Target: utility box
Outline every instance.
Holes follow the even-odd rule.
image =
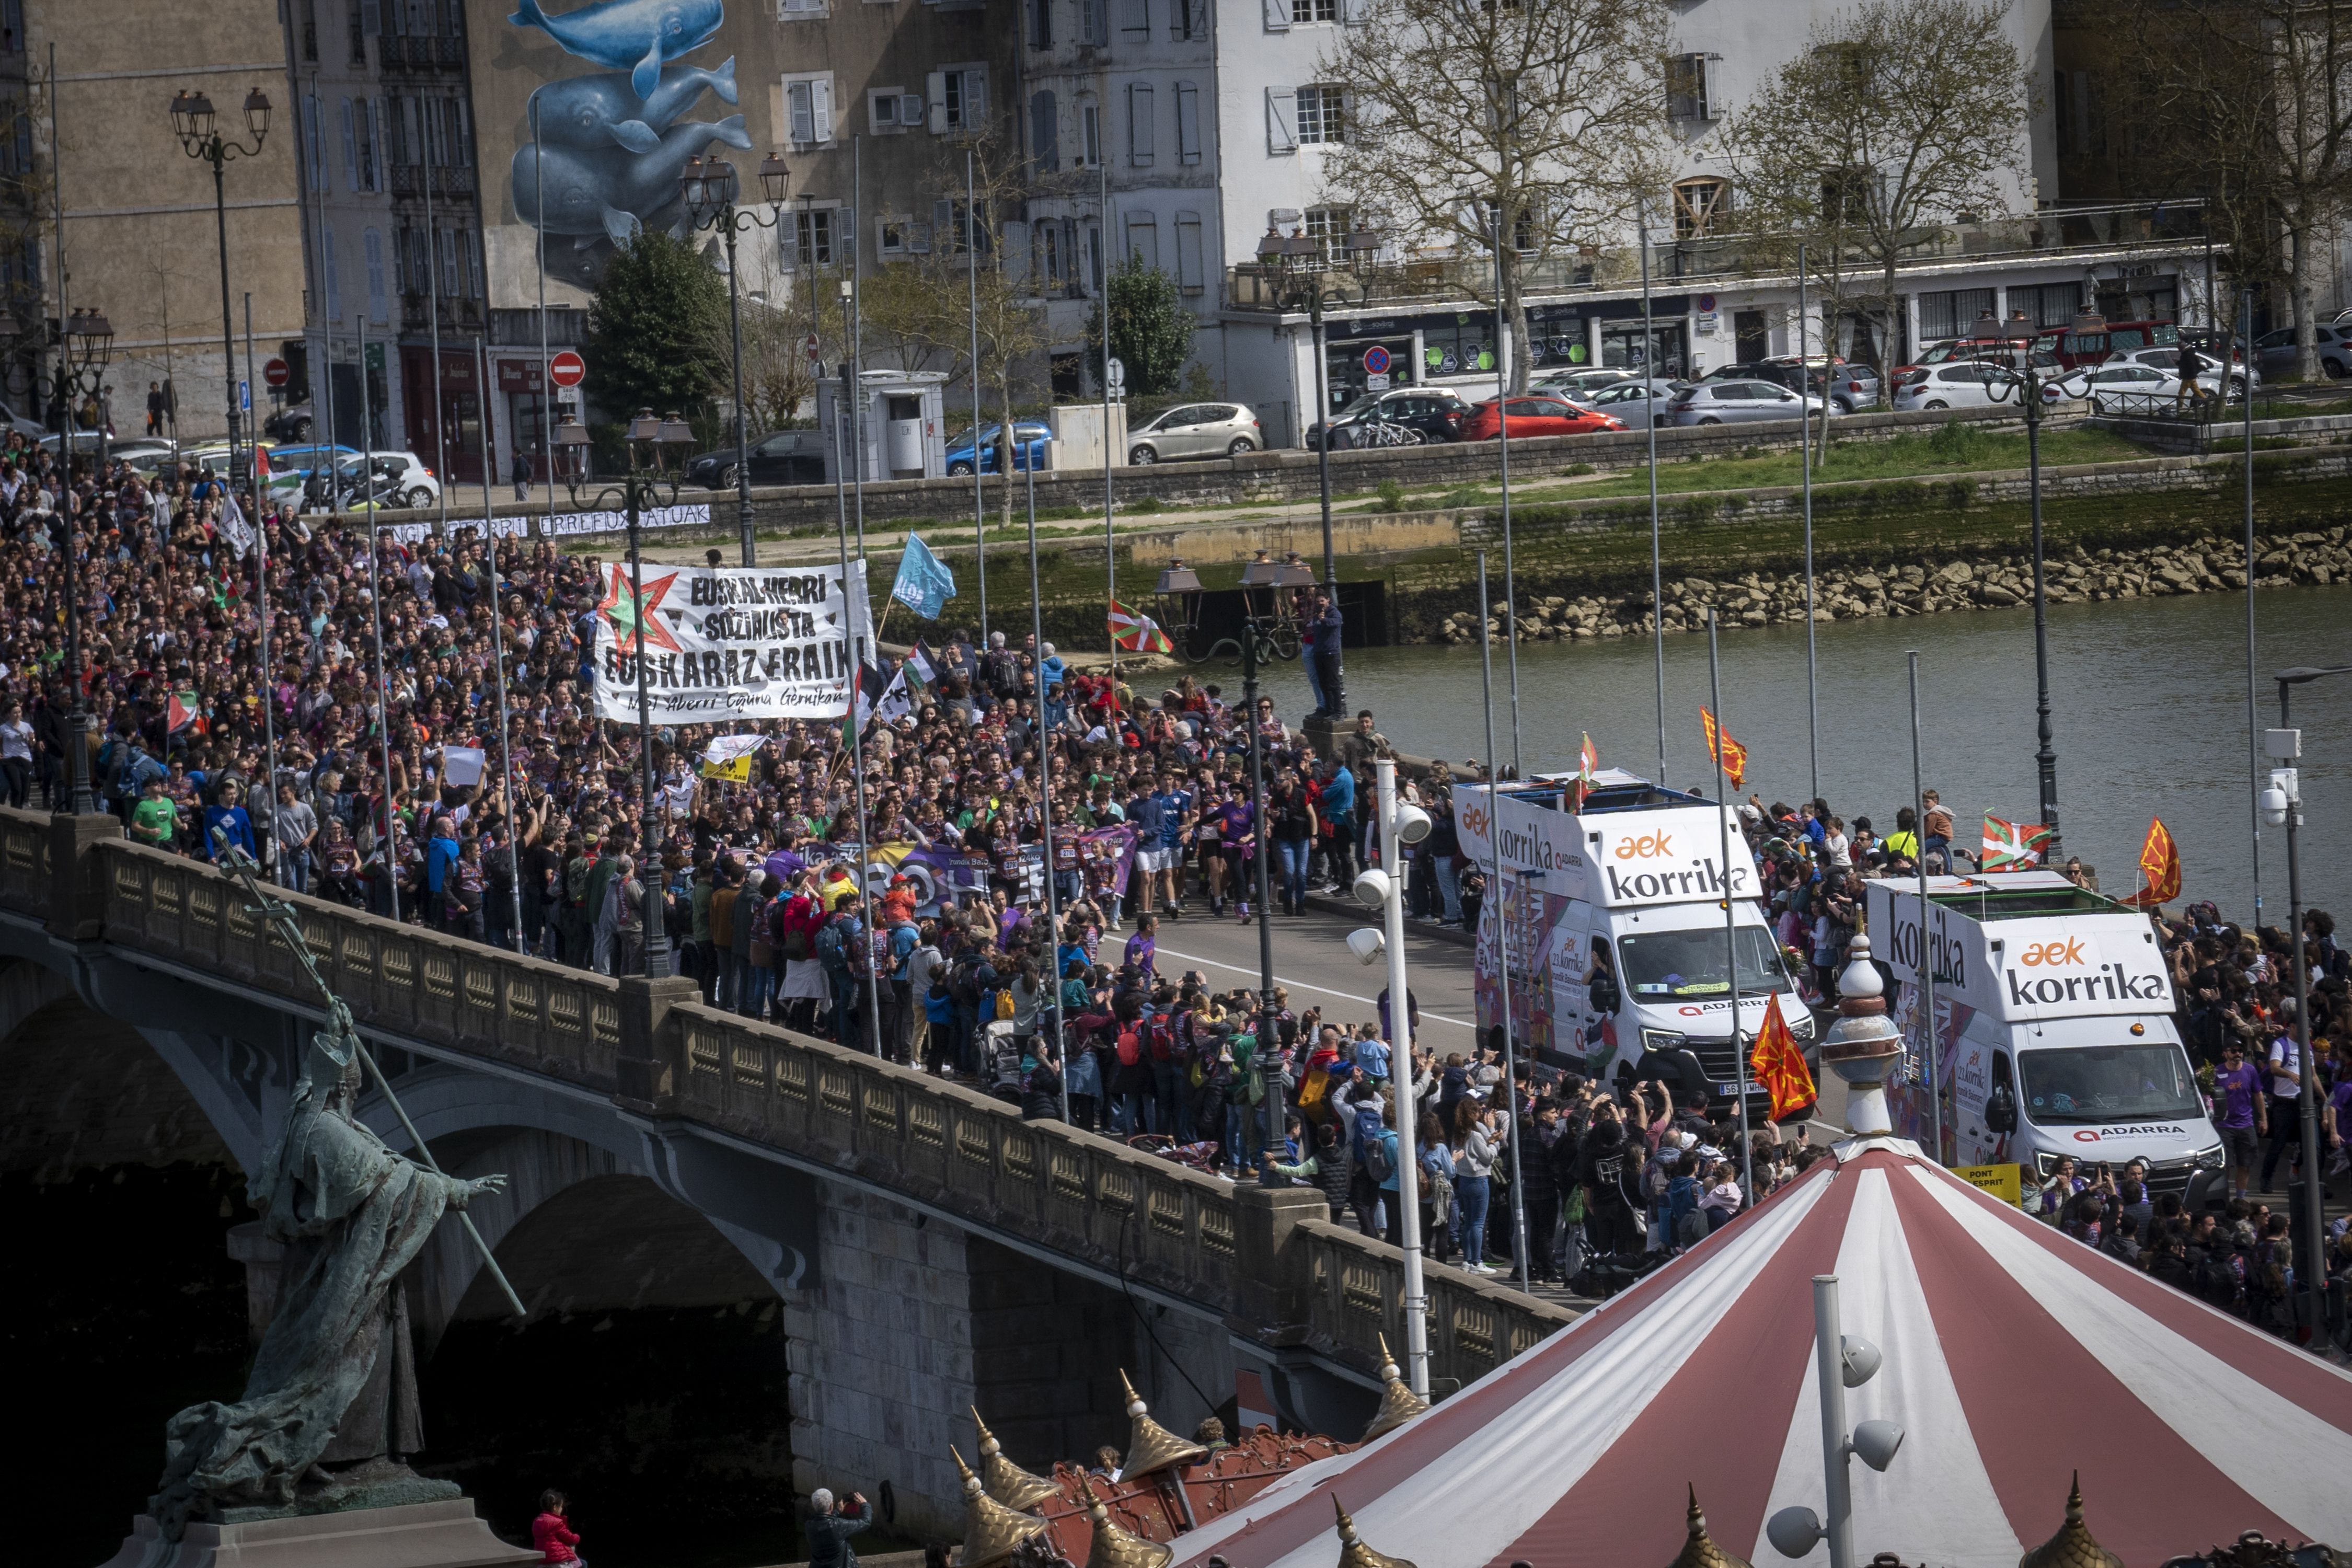
[[[859,406],[855,430],[836,434],[836,421],[842,417],[842,384],[836,375],[817,384],[817,416],[827,483],[835,479],[837,455],[850,447],[852,435],[863,459],[851,472],[867,481],[944,477],[946,471],[943,386],[947,378],[944,373],[867,371],[858,378]]]
[[[1103,468],[1106,450],[1111,453],[1112,466],[1127,465],[1128,417],[1124,401],[1114,401],[1108,406],[1097,401],[1057,405],[1050,411],[1048,421],[1052,435],[1048,441],[1046,468],[1053,470]],[[1109,439],[1107,447],[1104,437],[1105,414],[1109,416]]]

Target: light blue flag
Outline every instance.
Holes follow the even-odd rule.
[[[940,616],[947,602],[957,595],[956,584],[949,568],[941,563],[918,535],[908,535],[890,597],[908,605],[920,619],[934,620]]]

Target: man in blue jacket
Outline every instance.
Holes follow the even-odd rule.
[[[1306,641],[1305,654],[1311,668],[1318,705],[1313,716],[1335,720],[1341,712],[1343,699],[1340,679],[1341,613],[1327,589],[1318,587],[1311,599],[1311,613],[1305,628]]]

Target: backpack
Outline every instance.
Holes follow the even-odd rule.
[[[995,1020],[1003,1021],[1013,1019],[1017,1010],[1012,990],[1009,986],[997,991],[993,1013]]]
[[[2209,1304],[2225,1310],[2233,1310],[2238,1297],[2238,1282],[2234,1272],[2228,1264],[2210,1249],[2192,1268],[2191,1282],[2196,1296]]]
[[[1674,1239],[1678,1247],[1686,1247],[1696,1245],[1707,1236],[1707,1219],[1704,1211],[1694,1207],[1684,1213],[1675,1225]]]
[[[1362,1165],[1377,1185],[1383,1185],[1396,1174],[1396,1168],[1393,1149],[1383,1137],[1377,1134],[1366,1140]]]
[[[845,942],[841,926],[836,922],[829,921],[818,931],[815,941],[816,955],[826,973],[837,978],[845,976],[849,967]]]
[[[949,972],[948,983],[949,994],[960,1005],[977,1006],[980,999],[977,979],[979,961],[968,955],[958,958]]]

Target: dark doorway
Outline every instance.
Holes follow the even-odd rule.
[[[1742,363],[1753,363],[1769,356],[1769,334],[1764,312],[1759,310],[1743,310],[1735,312],[1733,318],[1736,360]]]

